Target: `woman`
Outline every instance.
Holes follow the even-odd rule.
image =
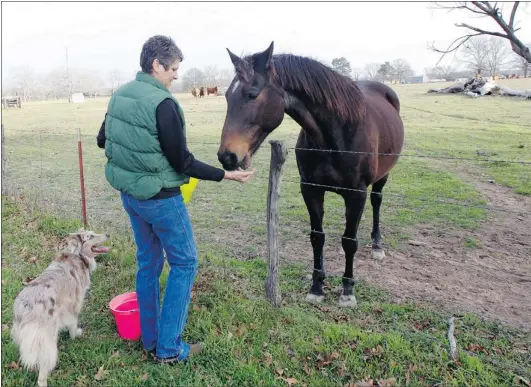
[[[213,181],[232,180],[244,183],[250,180],[255,171],[225,171],[197,160],[187,148],[185,134],[185,119],[180,105],[169,91],[172,82],[178,78],[179,65],[183,58],[182,52],[171,38],[158,35],[147,40],[143,46],[140,58],[141,69],[134,80],[120,87],[111,98],[105,118],[97,137],[98,147],[104,148],[107,159],[105,174],[109,183],[120,192],[123,206],[130,218],[137,248],[137,261],[136,290],[139,304],[142,341],[145,349],[153,354],[155,360],[161,363],[177,363],[202,350],[202,343],[190,345],[181,339],[188,313],[191,291],[198,264],[197,253],[191,223],[179,187],[188,182],[189,177]],[[159,303],[159,279],[163,268],[164,258],[164,250],[170,267],[167,284],[161,310]]]

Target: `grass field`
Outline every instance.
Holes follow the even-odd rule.
[[[85,183],[90,227],[112,233],[113,252],[103,259],[80,320],[87,335],[76,343],[62,337],[59,366],[51,377],[52,385],[97,385],[120,386],[143,385],[287,385],[295,379],[298,385],[345,385],[368,378],[397,380],[398,385],[453,385],[492,386],[511,385],[516,374],[529,379],[529,334],[467,314],[458,321],[456,336],[463,350],[458,365],[449,362],[446,334],[448,313],[410,302],[397,304],[385,289],[360,281],[355,290],[360,306],[358,310],[340,310],[336,304],[341,280],[334,278],[327,280],[328,291],[325,306],[317,307],[301,303],[308,286],[311,251],[307,211],[300,195],[293,149],[288,156],[281,194],[281,270],[284,307],[273,311],[264,299],[266,219],[265,211],[270,150],[267,141],[254,159],[257,175],[248,185],[201,182],[189,206],[201,260],[186,337],[191,341],[206,340],[206,352],[184,367],[157,367],[142,358],[138,343],[125,343],[117,337],[107,306],[111,296],[131,289],[134,283],[135,260],[130,233],[117,193],[108,185],[103,174],[104,154],[96,145],[95,137],[105,114],[108,99],[94,99],[78,105],[56,102],[28,103],[21,109],[4,109],[2,121],[5,127],[9,199],[2,202],[2,385],[25,385],[35,381],[37,377],[16,367],[18,352],[9,337],[12,301],[27,278],[37,275],[50,261],[53,242],[61,234],[79,226],[80,210],[79,177],[75,127],[82,130]],[[450,227],[472,234],[488,219],[487,199],[472,183],[455,172],[460,168],[511,188],[513,193],[523,197],[531,195],[530,165],[480,161],[484,158],[531,161],[531,109],[528,101],[498,97],[471,98],[454,95],[425,95],[427,85],[397,85],[407,134],[404,154],[470,158],[474,161],[403,157],[393,172],[384,192],[382,215],[384,242],[392,251],[408,251],[408,240],[421,228],[429,226],[443,233]],[[223,96],[196,101],[191,95],[177,95],[185,112],[189,147],[199,159],[218,165],[216,154],[226,106]],[[343,204],[338,196],[327,194],[325,210],[328,255],[340,248],[339,237],[343,231]],[[270,136],[294,147],[299,128],[287,115],[281,127]],[[361,222],[359,238],[363,244],[370,242],[371,213],[367,210]],[[531,80],[505,80],[510,88],[531,88]],[[473,237],[458,242],[471,250],[479,244]],[[105,370],[101,381],[93,380],[101,366]],[[27,261],[34,256],[38,258],[36,264]]]

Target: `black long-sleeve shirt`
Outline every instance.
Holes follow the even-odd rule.
[[[175,104],[169,97],[158,105],[156,111],[156,123],[160,144],[164,155],[176,172],[185,174],[188,176],[203,180],[220,181],[224,178],[225,171],[197,160],[194,156],[188,149],[182,121]],[[162,188],[160,192],[150,199],[160,199],[174,196],[180,194],[180,187],[173,188]],[[97,136],[97,144],[99,148],[105,148],[105,120],[104,120]]]

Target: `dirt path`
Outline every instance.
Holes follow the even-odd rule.
[[[516,214],[489,211],[488,218],[481,228],[472,232],[450,227],[441,232],[429,227],[413,230],[413,236],[418,245],[410,245],[406,254],[388,250],[386,260],[380,263],[370,259],[370,248],[366,246],[360,249],[356,265],[356,275],[370,283],[389,289],[398,300],[414,300],[430,302],[450,312],[473,312],[488,319],[501,321],[513,326],[531,330],[531,198],[515,194],[508,188],[480,180],[470,171],[464,171],[461,166],[456,172],[460,178],[475,185],[476,189],[488,199],[488,206],[505,209]],[[343,256],[338,254],[328,264],[334,274],[341,274],[343,269]],[[467,238],[479,240],[478,246],[472,248],[464,246]]]

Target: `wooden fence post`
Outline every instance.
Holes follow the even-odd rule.
[[[268,194],[267,209],[267,227],[268,247],[267,251],[268,255],[268,271],[265,284],[266,288],[266,295],[273,306],[278,307],[281,305],[281,296],[278,281],[278,263],[279,257],[277,236],[278,232],[279,215],[278,210],[278,201],[280,193],[280,185],[283,166],[286,160],[288,151],[283,141],[270,140],[271,148],[271,157]]]
[[[2,123],[1,128],[1,158],[2,156],[1,165],[1,180],[2,178],[1,187],[1,194],[3,195],[7,195],[7,189],[6,170],[6,166],[7,156],[5,150],[5,141],[4,126]]]
[[[81,132],[80,128],[77,128],[78,140],[78,151],[79,165],[80,175],[81,197],[81,201],[82,219],[85,230],[87,227],[87,222],[86,205],[85,194],[84,177],[84,173],[82,153]]]

